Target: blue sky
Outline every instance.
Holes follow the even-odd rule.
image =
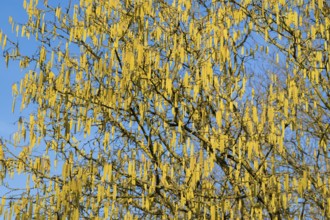
[[[14,123],[18,119],[19,115],[19,111],[12,113],[12,100],[11,88],[13,83],[18,82],[23,75],[24,72],[21,71],[18,66],[13,63],[7,69],[1,51],[0,62],[0,98],[1,102],[0,113],[0,137],[7,138],[17,129]],[[5,33],[12,39],[16,39],[15,33],[14,35],[11,30],[11,26],[8,21],[9,16],[13,17],[15,21],[24,21],[26,17],[26,14],[22,6],[22,1],[4,0],[1,3],[0,14],[0,29]]]
[[[12,134],[16,131],[17,127],[17,123],[19,116],[25,113],[18,110],[20,105],[19,100],[16,104],[16,109],[14,113],[12,111],[12,101],[13,101],[11,88],[13,84],[19,82],[24,75],[24,71],[19,68],[18,63],[9,62],[8,68],[6,68],[4,58],[2,55],[3,51],[0,49],[1,52],[0,57],[0,99],[1,103],[0,108],[0,138],[8,140],[12,140]],[[26,39],[18,38],[16,36],[12,31],[11,26],[8,21],[9,16],[13,17],[14,21],[19,22],[24,22],[27,18],[26,14],[22,6],[23,1],[9,0],[2,0],[0,10],[0,28],[10,39],[14,40],[18,40],[21,44],[21,45],[33,50],[31,42],[26,42]],[[9,184],[10,187],[21,188],[25,187],[26,180],[23,175],[17,175],[12,179],[7,178],[5,181]],[[0,187],[0,195],[1,197],[6,190],[1,185]],[[12,147],[10,144],[8,147]]]
[[[7,140],[13,141],[12,136],[17,130],[17,122],[20,116],[27,117],[32,110],[35,109],[32,105],[20,112],[20,98],[17,99],[14,114],[12,111],[12,104],[13,100],[12,93],[12,85],[19,82],[24,76],[27,70],[21,70],[19,67],[19,62],[9,61],[9,65],[7,69],[3,55],[2,44],[0,44],[0,99],[1,103],[0,108],[0,138]],[[26,23],[28,17],[23,7],[23,1],[11,0],[2,0],[0,10],[0,30],[9,37],[7,38],[19,43],[21,54],[34,52],[39,44],[33,38],[29,39],[20,37],[20,34],[17,38],[16,33],[12,32],[12,27],[8,20],[11,15],[15,23]],[[26,175],[23,174],[19,175],[15,174],[13,178],[6,178],[5,181],[11,188],[19,188],[24,189],[26,185]],[[0,199],[9,190],[0,185]],[[9,144],[7,146],[12,151],[17,153],[21,148],[13,149],[13,145]],[[61,171],[61,161],[59,161],[57,169],[51,171],[55,173]],[[51,4],[55,4],[61,2],[57,0],[53,0]],[[20,143],[21,146],[27,143]],[[20,191],[13,193],[16,194],[20,192]]]

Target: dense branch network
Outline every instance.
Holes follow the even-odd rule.
[[[21,82],[12,86],[14,98],[20,97],[22,110],[33,103],[38,109],[27,117],[20,118],[14,140],[1,143],[0,154],[0,179],[5,187],[8,176],[23,173],[28,177],[27,186],[23,190],[11,189],[4,195],[0,213],[6,216],[14,215],[24,219],[43,217],[57,219],[99,218],[130,219],[140,218],[171,219],[255,219],[330,218],[329,172],[330,94],[329,55],[330,15],[327,1],[248,1],[186,1],[180,0],[118,1],[88,0],[72,1],[66,6],[54,7],[46,2],[42,4],[35,0],[23,3],[29,18],[27,24],[17,24],[9,19],[15,29],[22,37],[34,38],[39,45],[35,55],[22,55],[19,46],[1,33],[0,37],[4,50],[5,61],[19,60],[21,68],[28,71]],[[10,150],[10,146],[18,146],[25,141],[29,142],[18,154]]]

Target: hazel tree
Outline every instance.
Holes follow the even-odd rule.
[[[29,19],[25,24],[16,23],[13,18],[8,19],[18,36],[35,41],[37,46],[33,54],[23,54],[18,43],[10,39],[1,31],[0,38],[6,63],[15,61],[26,73],[20,82],[13,85],[13,109],[20,108],[22,116],[18,121],[18,129],[12,140],[2,140],[0,150],[0,178],[2,185],[8,188],[8,192],[1,193],[2,201],[0,213],[6,220],[15,215],[18,219],[270,219],[330,219],[330,147],[330,72],[329,51],[330,29],[330,4],[324,0],[255,1],[247,0],[145,0],[83,0],[53,5],[46,0],[42,4],[36,0],[24,0],[23,6]],[[6,181],[19,173],[27,177],[25,189],[13,189]],[[24,113],[30,105],[34,107],[30,114]]]

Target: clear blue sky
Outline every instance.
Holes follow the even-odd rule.
[[[18,82],[23,75],[23,72],[19,68],[17,64],[13,63],[7,69],[2,55],[3,51],[1,49],[0,64],[0,98],[1,102],[0,109],[0,137],[7,138],[16,130],[16,125],[13,123],[18,120],[19,115],[19,111],[12,113],[12,100],[11,88],[13,83]],[[5,33],[12,39],[17,39],[15,35],[11,30],[11,26],[8,21],[9,16],[15,17],[15,21],[24,21],[27,17],[25,12],[22,6],[23,1],[7,0],[2,0],[0,10],[0,29]]]
[[[19,63],[10,62],[8,68],[6,68],[1,43],[0,52],[0,102],[1,100],[0,108],[0,138],[8,140],[12,140],[12,135],[17,129],[17,122],[20,115],[26,115],[26,111],[22,112],[19,111],[20,102],[18,101],[16,104],[16,109],[14,113],[12,111],[12,101],[13,101],[11,88],[13,84],[19,82],[22,77],[23,77],[25,72],[19,68]],[[18,40],[20,44],[24,49],[33,50],[35,45],[32,40],[27,41],[26,39],[21,38],[17,38],[15,33],[12,32],[12,28],[8,21],[9,16],[13,17],[14,21],[18,22],[22,22],[26,21],[27,17],[22,5],[23,1],[9,0],[2,0],[0,10],[0,30],[7,35],[9,39],[14,40]],[[26,184],[26,179],[24,175],[15,175],[13,179],[7,178],[5,180],[10,187],[17,188],[24,188]],[[0,186],[0,196],[9,191]],[[12,147],[10,144],[8,147]],[[10,149],[14,151],[16,149]]]
[[[20,116],[25,117],[34,109],[30,106],[22,112],[20,112],[20,99],[18,98],[16,104],[15,113],[12,112],[12,104],[13,100],[12,93],[12,85],[19,82],[25,74],[27,70],[21,70],[19,67],[19,62],[14,62],[10,61],[7,69],[6,66],[3,55],[2,44],[0,44],[0,102],[1,100],[0,109],[0,138],[12,141],[12,134],[17,131],[17,122]],[[29,39],[18,37],[16,37],[16,33],[12,32],[12,27],[8,22],[10,15],[16,23],[26,23],[28,17],[23,7],[23,1],[18,0],[2,0],[0,10],[0,30],[9,37],[8,38],[16,42],[19,42],[20,50],[24,55],[25,53],[32,54],[37,48],[38,44],[33,38]],[[20,175],[14,175],[14,179],[6,178],[5,181],[11,188],[25,188],[26,184],[26,176],[22,174]],[[8,190],[0,185],[0,199]],[[57,169],[51,171],[55,173],[61,171],[61,161],[59,161]],[[52,4],[58,5],[62,0],[52,0]],[[17,153],[20,149],[9,149]],[[62,2],[64,5],[68,2],[64,1]],[[7,147],[13,148],[12,144]],[[20,191],[13,193],[16,194],[20,192]],[[19,144],[24,145],[24,142]]]

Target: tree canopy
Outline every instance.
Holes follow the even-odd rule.
[[[14,17],[9,20],[18,36],[20,44],[1,32],[0,38],[6,63],[19,64],[26,73],[20,82],[13,85],[14,109],[16,104],[22,112],[13,141],[3,139],[0,146],[0,179],[2,185],[8,187],[8,193],[0,193],[2,200],[0,212],[7,220],[13,215],[20,219],[249,219],[330,219],[330,69],[329,52],[330,30],[330,3],[324,0],[215,0],[83,0],[62,2],[56,6],[49,1],[24,0],[23,6],[28,16],[28,22],[17,24]],[[13,190],[6,182],[8,178],[19,174],[27,176],[26,188]],[[32,54],[19,50],[28,40],[36,42],[38,46]],[[34,107],[30,115],[23,114],[28,106]]]

